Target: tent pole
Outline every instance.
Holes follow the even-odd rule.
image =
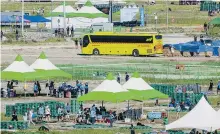
[[[128,102],[128,111],[130,106],[129,105],[129,99]]]
[[[26,80],[25,81],[24,85],[25,84],[24,86],[25,96],[26,99]]]
[[[103,106],[103,100],[102,102],[102,108]]]

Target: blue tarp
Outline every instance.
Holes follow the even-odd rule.
[[[5,15],[1,15],[1,23],[21,23],[22,21],[22,17],[20,16],[13,16]],[[29,23],[30,21],[26,19],[24,19],[25,24],[26,23]]]
[[[209,40],[208,44],[210,42],[211,44],[210,46],[206,45],[202,42],[198,41],[198,42],[193,41],[185,43],[173,44],[165,44],[164,46],[168,45],[173,47],[175,49],[179,51],[186,52],[198,52],[196,53],[204,52],[213,51],[213,48],[216,47],[220,47],[220,40],[215,40],[217,41],[211,41],[211,43]],[[206,43],[206,40],[205,41]]]
[[[11,16],[5,15],[1,15],[1,23],[10,23],[11,22],[10,17]]]
[[[50,22],[52,21],[41,16],[34,16],[24,15],[24,19],[29,20],[31,22],[37,22],[35,23],[42,22]]]

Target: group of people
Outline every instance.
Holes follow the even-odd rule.
[[[75,86],[78,93],[78,96],[82,96],[83,94],[87,94],[89,90],[88,82],[86,82],[83,86],[83,83],[78,80],[76,82],[76,86]]]
[[[119,72],[118,71],[117,78],[117,82],[120,83],[121,83],[121,76]],[[125,74],[125,81],[127,82],[128,81],[130,77],[127,71]]]
[[[55,37],[63,37],[63,39],[65,35],[68,37],[74,37],[74,27],[73,26],[71,27],[68,26],[66,29],[66,34],[65,31],[63,28],[59,28],[55,29],[54,33],[55,35]]]
[[[8,96],[4,96],[9,98],[12,97],[16,97],[16,90],[14,89],[15,85],[14,87],[14,82],[12,81],[8,81],[7,86],[7,94],[6,95]]]
[[[77,123],[82,124],[87,124],[91,123],[92,124],[96,124],[94,123],[98,120],[100,120],[105,119],[103,120],[107,123],[110,123],[110,127],[113,127],[113,123],[115,119],[116,115],[116,112],[112,112],[111,110],[109,111],[106,110],[105,107],[100,106],[99,108],[94,105],[90,108],[85,108],[84,110],[82,106],[81,106],[77,116],[77,120],[76,118]]]
[[[44,11],[45,13],[44,8],[43,6],[42,8],[38,8],[37,11],[34,7],[32,13],[35,14],[40,15],[44,15]]]

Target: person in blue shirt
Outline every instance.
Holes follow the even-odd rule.
[[[217,95],[219,91],[220,93],[220,80],[218,81],[217,90]]]
[[[81,96],[83,95],[84,90],[84,86],[81,82],[80,84],[80,88]]]
[[[85,85],[84,89],[85,87],[85,94],[87,94],[89,89],[88,84],[88,82],[86,82]]]
[[[129,79],[129,75],[126,71],[125,76],[126,74],[125,79],[126,83]]]
[[[95,123],[96,113],[95,105],[93,105],[91,109],[90,116],[92,125],[93,124]]]
[[[41,104],[38,110],[39,117],[39,121],[40,119],[42,121],[44,114],[44,109],[42,105]]]
[[[112,112],[111,110],[110,112],[110,116],[109,114],[110,118],[110,127],[113,127],[114,117],[113,113]]]
[[[33,89],[34,87],[34,96],[36,96],[38,92],[38,87],[36,83],[35,81],[34,85]]]

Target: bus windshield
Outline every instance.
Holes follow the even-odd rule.
[[[89,43],[89,39],[87,34],[85,37],[84,35],[83,42],[83,47],[87,47]]]

